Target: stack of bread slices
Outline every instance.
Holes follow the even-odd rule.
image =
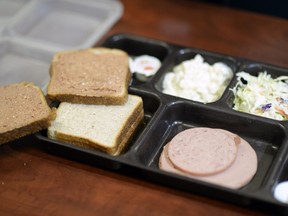
[[[48,137],[54,139],[91,149],[95,149],[113,155],[119,155],[123,150],[134,133],[144,116],[143,102],[141,97],[128,94],[128,85],[131,79],[131,75],[128,62],[129,58],[127,53],[121,50],[104,48],[99,47],[80,50],[76,50],[62,51],[55,54],[52,60],[50,70],[50,81],[48,87],[47,95],[50,100],[60,102],[58,108],[52,109],[49,108],[42,92],[38,89],[39,95],[34,97],[46,104],[40,107],[33,103],[23,111],[31,112],[34,116],[47,110],[46,116],[41,116],[45,123],[32,132],[46,128]],[[3,133],[3,129],[8,122],[0,126],[0,144],[17,138],[27,134],[13,135],[15,130],[11,130]],[[40,126],[40,123],[26,122],[26,128],[36,124]],[[22,86],[27,84],[16,83],[15,86]],[[11,89],[14,85],[10,85],[3,88],[7,88]],[[19,98],[14,99],[9,99],[17,102]],[[19,106],[19,104],[12,104],[11,107],[15,106]],[[17,131],[23,130],[17,126]],[[0,100],[4,100],[1,96]]]

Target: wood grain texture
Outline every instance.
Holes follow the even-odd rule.
[[[262,215],[264,214],[211,199],[159,185],[113,171],[98,168],[51,155],[40,148],[40,144],[32,135],[18,141],[0,146],[0,215],[71,215],[200,215],[228,216]],[[264,62],[281,66],[288,67],[288,59],[287,55],[288,45],[288,24],[287,20],[206,4],[197,1],[181,0],[123,0],[124,10],[124,15],[114,27],[106,34],[104,38],[116,33],[130,33],[191,47],[199,48]]]

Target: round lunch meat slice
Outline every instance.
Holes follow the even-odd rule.
[[[178,169],[184,172],[196,175],[202,176],[214,174],[222,171],[228,168],[234,161],[236,157],[237,153],[237,145],[235,142],[233,137],[220,130],[216,130],[211,128],[191,128],[183,131],[176,135],[170,142],[168,146],[168,156],[173,165]]]
[[[159,160],[159,167],[162,171],[163,170],[170,172],[177,173],[175,174],[188,175],[183,172],[175,168],[174,167],[171,163],[168,157],[168,155],[167,151],[169,143],[168,144],[164,146],[161,154]]]
[[[240,140],[239,144],[236,158],[233,164],[227,169],[219,173],[213,175],[205,176],[197,176],[186,173],[175,168],[171,162],[168,157],[168,149],[169,143],[164,147],[159,160],[159,168],[162,170],[182,175],[187,176],[191,178],[226,187],[234,189],[238,189],[244,186],[249,183],[254,176],[257,170],[258,164],[257,156],[254,150],[247,141],[246,141],[240,137],[236,140]]]

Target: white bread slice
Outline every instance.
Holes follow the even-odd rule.
[[[55,54],[52,60],[50,68],[50,76],[51,78],[48,87],[48,96],[50,99],[64,102],[90,104],[123,104],[126,102],[128,94],[128,85],[131,78],[131,74],[129,68],[129,58],[127,53],[121,50],[104,48],[99,47],[80,50],[74,50],[62,51]]]
[[[0,128],[0,144],[5,143],[46,128],[50,125],[51,120],[55,117],[55,111],[51,110],[49,107],[41,89],[32,83],[26,82],[21,82],[17,83],[14,83],[0,88],[0,111],[1,115]]]
[[[144,116],[143,106],[143,102],[141,97],[134,95],[128,95],[128,101],[123,105],[98,105],[76,104],[62,102],[58,108],[56,118],[48,129],[48,137],[54,139],[74,144],[79,146],[101,151],[111,155],[119,155],[123,150],[134,132]]]

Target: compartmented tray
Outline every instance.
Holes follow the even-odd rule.
[[[255,75],[264,69],[273,76],[288,75],[288,69],[240,58],[188,47],[184,47],[134,35],[116,34],[106,40],[101,46],[121,49],[127,52],[131,57],[145,54],[157,57],[163,64],[156,74],[145,82],[138,81],[134,76],[129,88],[129,93],[138,95],[143,98],[145,118],[125,151],[120,156],[110,156],[104,153],[89,150],[47,138],[45,130],[36,135],[46,149],[55,154],[75,160],[121,172],[127,168],[141,173],[141,178],[168,186],[197,194],[203,195],[242,206],[283,215],[288,213],[288,204],[280,202],[274,198],[273,193],[277,184],[288,179],[288,146],[287,121],[278,121],[233,110],[233,94],[231,90],[236,84],[236,72],[243,70]],[[159,158],[163,148],[175,135],[184,130],[192,127],[200,127],[221,128],[237,134],[248,141],[257,154],[258,162],[257,172],[252,181],[242,188],[237,190],[219,186],[160,170],[158,166]],[[215,102],[203,103],[169,95],[162,93],[162,84],[165,74],[182,61],[193,58],[197,54],[201,54],[208,63],[223,62],[230,66],[233,71],[233,77],[221,98]]]
[[[30,4],[31,0],[4,0],[0,1],[0,29],[1,29],[5,26],[21,11]]]
[[[42,45],[55,51],[65,49],[88,48],[97,42],[104,34],[121,16],[123,12],[123,7],[121,3],[117,1],[107,0],[109,1],[101,0],[86,0],[82,1],[72,0],[17,0],[5,1],[1,1],[0,5],[1,7],[0,11],[6,11],[1,14],[0,25],[2,29],[2,37],[16,37],[28,43],[34,43],[41,47]]]
[[[46,85],[49,78],[49,68],[51,60],[55,52],[62,50],[88,48],[95,44],[121,16],[123,12],[123,7],[120,1],[106,0],[86,0],[82,1],[72,0],[1,0],[0,6],[0,86],[13,82],[26,81],[32,81],[46,92]]]
[[[44,90],[46,89],[46,86],[49,81],[49,70],[51,58],[53,57],[54,53],[45,49],[42,49],[36,46],[27,45],[20,42],[16,40],[8,39],[0,39],[0,69],[1,67],[0,76],[0,86],[4,86],[14,82],[29,81],[40,87]]]

